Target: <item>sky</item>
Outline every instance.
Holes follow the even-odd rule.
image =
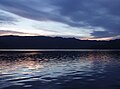
[[[0,0],[0,35],[11,35],[30,36],[49,36],[56,37],[54,36],[67,37],[74,37],[78,39],[100,40],[104,40],[119,39],[120,37],[120,9],[119,11],[120,5],[120,0]]]

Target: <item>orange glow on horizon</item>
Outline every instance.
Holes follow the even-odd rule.
[[[80,40],[94,40],[103,41],[101,40],[105,41],[104,40],[108,41],[113,39],[113,37],[107,37],[105,38],[80,38]]]

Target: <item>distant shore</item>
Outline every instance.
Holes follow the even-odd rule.
[[[38,36],[0,36],[0,49],[53,49],[51,50],[56,49],[61,49],[59,50],[63,49],[67,50],[68,49],[120,49],[120,39],[118,39],[107,41],[101,41],[91,40],[93,41],[89,40],[81,40],[74,38],[70,38],[54,37]]]

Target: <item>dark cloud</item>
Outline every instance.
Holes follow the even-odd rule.
[[[120,35],[120,10],[119,12],[120,4],[120,0],[82,0],[28,0],[0,0],[0,8],[4,10],[8,11],[21,16],[32,19],[42,21],[47,20],[51,20],[61,22],[69,25],[75,27],[87,27],[89,26],[93,28],[100,27],[104,29],[106,30],[104,31],[94,31],[91,35],[96,37],[100,37],[104,36],[105,37],[112,36],[116,36]]]
[[[120,1],[118,0],[91,0],[93,1],[87,0],[61,0],[61,1],[56,3],[55,5],[57,5],[61,8],[59,8],[60,13],[62,16],[66,16],[70,18],[73,22],[77,23],[82,22],[84,23],[84,26],[101,27],[107,31],[95,31],[90,35],[96,36],[94,37],[109,36],[113,36],[120,35],[120,14],[119,16],[120,12],[119,10],[120,6]],[[81,24],[78,24],[78,26],[81,26]],[[73,23],[72,25],[74,25]]]
[[[117,35],[114,33],[112,33],[108,31],[94,31],[94,33],[91,33],[92,35],[98,38],[101,37],[99,38],[104,37],[111,37]]]

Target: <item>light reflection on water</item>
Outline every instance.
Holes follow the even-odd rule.
[[[10,89],[22,89],[26,88],[37,89],[83,89],[97,89],[95,88],[102,89],[119,89],[120,87],[120,76],[119,78],[120,73],[119,68],[120,70],[120,58],[119,56],[120,52],[118,51],[88,51],[72,52],[68,51],[70,52],[0,52],[0,89],[4,88],[5,89],[9,88]]]

